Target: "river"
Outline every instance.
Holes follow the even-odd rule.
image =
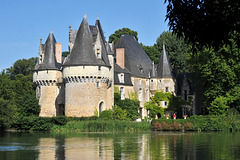
[[[37,159],[41,160],[66,159],[72,160],[76,159],[85,160],[96,160],[100,159],[105,160],[121,159],[132,160],[136,159],[143,160],[153,160],[158,159],[165,160],[169,159],[192,160],[218,160],[225,159],[223,160],[240,159],[240,133],[233,133],[217,132],[205,133],[189,132],[185,133],[177,132],[152,132],[130,133],[64,133],[28,133],[6,132],[4,133],[0,133],[0,160],[11,160],[18,159],[23,160],[27,159],[32,160]]]

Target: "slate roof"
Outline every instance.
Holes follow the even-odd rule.
[[[127,70],[123,69],[118,65],[115,63],[114,68],[114,84],[120,85],[124,85],[133,86],[132,82],[131,81],[131,75]],[[124,74],[124,83],[120,83],[120,81],[118,75],[119,74],[122,73]]]
[[[81,24],[77,32],[77,33],[76,37],[74,41],[74,45],[71,52],[65,61],[63,65],[66,66],[92,65],[93,66],[109,66],[110,68],[109,62],[107,56],[107,52],[103,42],[101,41],[103,47],[102,48],[102,59],[97,59],[94,52],[93,47],[93,42],[94,44],[93,38],[93,34],[95,37],[96,33],[95,34],[96,30],[92,25],[91,28],[88,24],[87,18],[86,15],[83,19]],[[92,33],[91,31],[92,29]]]
[[[55,55],[55,43],[57,43],[55,38],[52,32],[52,29],[51,32],[50,32],[48,37],[45,43],[46,44],[39,44],[42,45],[44,52],[43,62],[42,64],[38,64],[36,65],[34,70],[59,70],[61,66],[61,64],[57,63]]]
[[[172,73],[171,65],[169,60],[165,49],[165,45],[163,43],[163,51],[160,57],[160,58],[157,68],[157,77],[160,78],[173,78]]]
[[[127,35],[122,35],[115,45],[115,49],[118,48],[125,48],[125,69],[133,76],[141,77],[145,78],[149,78],[151,70],[152,70],[152,62],[149,57],[146,53],[142,48],[141,46],[136,40],[133,36]],[[116,58],[116,54],[115,52],[115,56]]]

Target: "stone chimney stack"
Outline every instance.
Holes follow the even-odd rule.
[[[119,65],[123,70],[125,67],[125,49],[123,48],[117,48],[116,51],[116,64]]]
[[[58,63],[62,63],[62,44],[60,43],[55,43],[55,54],[57,62]]]

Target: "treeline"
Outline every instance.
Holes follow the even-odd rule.
[[[37,58],[31,58],[29,59],[22,59],[15,62],[13,66],[4,70],[0,74],[0,128],[2,129],[11,127],[15,120],[21,119],[26,116],[38,115],[40,111],[40,106],[39,108],[38,101],[35,95],[35,86],[32,81],[33,79],[33,70],[35,65],[37,61]]]

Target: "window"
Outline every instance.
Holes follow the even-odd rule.
[[[146,100],[148,103],[149,99],[149,92],[147,88],[146,90]]]
[[[120,90],[121,100],[125,99],[124,98],[124,88],[122,87],[120,87]]]
[[[101,66],[98,66],[98,70],[100,71],[101,70]]]
[[[100,49],[97,49],[97,58],[101,58],[100,55]]]
[[[168,91],[169,93],[169,88],[167,86],[165,89],[166,94]]]
[[[167,101],[165,101],[165,106],[167,106]]]
[[[118,74],[119,81],[120,83],[124,83],[124,74],[122,73],[120,74]]]
[[[184,90],[184,100],[187,101],[187,90]]]
[[[96,83],[97,88],[99,88],[99,82]]]
[[[139,88],[139,100],[141,103],[142,99],[142,88]]]

